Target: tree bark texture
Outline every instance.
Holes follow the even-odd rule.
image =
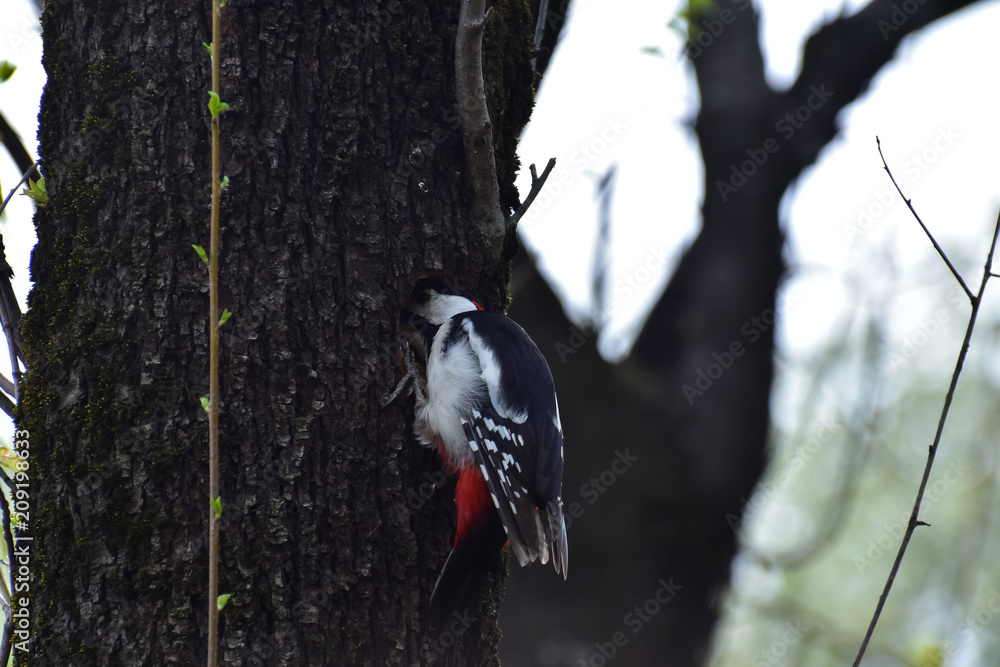
[[[410,433],[412,398],[381,406],[399,376],[398,313],[419,273],[441,273],[477,289],[491,306],[503,305],[509,267],[486,262],[477,253],[454,91],[454,38],[459,2],[411,2],[262,0],[223,8],[221,99],[231,106],[222,116],[223,192],[220,304],[234,313],[222,330],[220,591],[234,594],[220,617],[222,665],[496,664],[497,616],[505,576],[500,561],[481,612],[432,635],[424,620],[429,594],[454,536],[453,482],[444,477],[436,453],[417,446]],[[40,115],[40,147],[51,203],[35,217],[39,242],[32,259],[33,288],[24,327],[28,366],[18,427],[30,433],[32,569],[29,609],[32,640],[19,665],[198,665],[207,653],[207,420],[199,401],[208,388],[207,271],[190,245],[208,245],[209,167],[209,6],[204,3],[49,1],[42,16],[47,83]],[[531,19],[524,2],[498,2],[486,30],[485,62],[502,187],[509,188],[517,163],[513,147],[532,106]]]

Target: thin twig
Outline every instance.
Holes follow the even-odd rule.
[[[37,167],[41,163],[38,159],[28,170],[24,172],[20,180],[9,193],[0,206],[0,213],[2,213],[7,204],[20,186],[28,179],[30,175]]]
[[[219,214],[221,194],[220,143],[220,114],[212,114],[212,163],[211,180],[212,184],[211,233],[209,264],[210,301],[209,315],[210,335],[209,458],[209,530],[209,586],[208,667],[216,667],[218,658],[218,599],[219,521],[212,503],[219,495],[219,338],[218,271],[220,237],[219,226]],[[221,29],[221,0],[212,0],[213,41],[212,46],[212,90],[220,95]]]
[[[533,44],[535,55],[530,62],[537,73],[536,63],[538,54],[541,49],[541,45],[544,38],[548,12],[548,0],[540,0],[538,14],[536,21],[536,26],[534,36]]]
[[[4,113],[0,113],[0,144],[3,144],[19,171],[24,172],[33,172],[33,166],[29,166],[32,162],[31,156],[17,132],[10,124],[3,114]],[[34,177],[39,178],[40,174]]]
[[[524,215],[539,193],[556,163],[556,158],[552,157],[548,162],[540,177],[537,174],[535,164],[530,164],[530,171],[532,178],[532,185],[527,197],[518,209],[507,222],[507,229],[514,229],[523,215]]]
[[[972,293],[957,270],[951,262],[941,247],[937,242],[912,205],[911,200],[906,197],[901,190],[887,165],[885,158],[882,152],[878,136],[876,136],[877,147],[885,169],[897,191],[908,207],[912,214],[928,237],[937,251],[953,274],[963,289],[970,300],[974,298]]]
[[[16,389],[13,382],[4,375],[0,374],[0,390],[5,392],[11,396],[15,396],[16,392]]]
[[[2,289],[5,298],[0,298],[0,325],[5,335],[12,368],[12,381],[0,376],[0,388],[13,396],[17,400],[18,396],[21,375],[18,360],[23,358],[23,351],[17,327],[15,323],[20,321],[21,312],[12,288],[9,275],[0,277],[7,282]],[[23,173],[21,178],[0,205],[0,214],[2,212],[14,194],[35,171],[41,160],[37,160]],[[14,407],[13,403],[0,394],[0,408],[13,418]],[[7,271],[11,270],[4,257],[0,257]],[[1,240],[0,242],[0,249],[4,248]]]
[[[871,621],[854,663],[854,667],[858,667],[872,636],[910,540],[917,526],[929,525],[918,519],[920,507],[958,381],[968,352],[972,335],[986,285],[992,274],[994,253],[1000,228],[1000,215],[998,215],[992,240],[986,261],[984,274],[977,295],[970,295],[972,308],[965,336],[945,399],[934,440],[929,448],[927,461],[905,534]]]
[[[598,180],[596,187],[596,196],[600,202],[598,218],[598,234],[594,249],[593,288],[593,302],[592,329],[598,330],[607,323],[601,319],[605,312],[605,289],[610,262],[611,249],[609,240],[611,227],[611,204],[614,191],[613,185],[617,170],[617,163],[612,163],[606,172]]]
[[[13,323],[14,317],[12,310],[16,308],[17,319],[20,320],[20,309],[16,302],[10,303],[13,299],[13,293],[9,277],[2,277],[0,280],[6,280],[7,284],[0,288],[6,291],[6,298],[0,298],[0,323],[6,339],[12,370],[12,386],[14,399],[19,401],[19,391],[21,374],[18,360],[21,358],[19,334]],[[1,394],[0,398],[4,398]]]
[[[0,410],[7,414],[11,419],[15,419],[16,404],[12,401],[4,394],[0,394]]]

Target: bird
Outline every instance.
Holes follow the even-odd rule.
[[[478,600],[489,570],[506,543],[522,567],[532,562],[552,563],[557,574],[567,577],[568,549],[562,495],[564,457],[563,438],[555,387],[549,366],[537,346],[520,326],[506,316],[486,311],[474,294],[442,278],[421,278],[401,313],[400,330],[424,364],[426,380],[422,382],[415,370],[409,346],[403,350],[408,372],[389,400],[395,397],[409,378],[416,393],[413,429],[418,441],[437,450],[450,472],[457,475],[455,498],[457,525],[453,546],[434,587],[430,602],[430,617],[437,628],[454,614],[468,611]]]

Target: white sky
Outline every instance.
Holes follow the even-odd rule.
[[[694,133],[686,126],[697,110],[698,98],[690,65],[679,57],[682,39],[666,25],[677,10],[678,2],[583,0],[573,4],[570,22],[542,85],[533,117],[520,146],[521,161],[541,165],[552,155],[559,161],[547,185],[521,227],[572,315],[580,319],[591,312],[592,270],[597,223],[594,181],[614,163],[619,164],[612,216],[613,267],[607,297],[618,297],[601,350],[614,357],[626,351],[638,325],[658,296],[679,253],[699,229],[703,173]],[[1000,4],[991,1],[943,22],[904,42],[895,61],[883,69],[864,98],[841,113],[842,134],[824,149],[817,165],[808,170],[783,207],[793,265],[809,269],[789,279],[785,289],[809,291],[782,321],[780,339],[788,347],[807,347],[822,341],[837,310],[829,306],[848,298],[838,276],[873,247],[888,242],[901,263],[922,262],[931,247],[895,196],[869,228],[850,240],[845,227],[857,222],[858,210],[878,205],[878,196],[891,187],[879,161],[874,138],[877,133],[897,178],[942,243],[987,235],[997,211],[1000,137],[994,115],[999,99],[995,86],[985,85],[981,73],[998,71],[1000,49],[990,27],[1000,24]],[[763,36],[769,80],[778,87],[788,86],[797,74],[802,43],[821,22],[865,3],[829,0],[763,1]],[[646,275],[665,251],[672,259],[654,275]],[[922,168],[907,162],[928,153]],[[720,0],[737,11],[743,0]],[[526,193],[530,179],[523,174],[518,187]],[[658,46],[662,57],[643,51]]]

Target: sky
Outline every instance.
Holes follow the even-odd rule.
[[[666,27],[678,8],[677,2],[583,0],[572,5],[570,21],[540,89],[534,114],[518,148],[523,162],[541,164],[556,156],[557,166],[520,228],[574,318],[611,313],[601,350],[612,359],[624,354],[682,251],[700,228],[703,171],[691,123],[699,103],[691,67],[681,56],[680,34]],[[839,116],[842,131],[786,197],[782,221],[789,235],[788,259],[794,270],[784,288],[790,293],[807,292],[781,322],[779,337],[787,347],[808,349],[825,340],[838,312],[828,305],[850,299],[834,276],[874,248],[887,243],[902,263],[923,262],[930,248],[898,199],[884,194],[890,187],[876,150],[876,134],[900,183],[945,244],[987,234],[1000,202],[996,189],[1000,138],[993,116],[998,100],[996,88],[983,85],[981,72],[996,72],[1000,54],[990,28],[1000,21],[1000,4],[992,1],[905,40],[896,59],[878,75],[868,93]],[[798,73],[802,43],[819,24],[864,3],[817,0],[762,2],[762,35],[769,81],[777,88],[787,87]],[[591,291],[597,220],[595,184],[611,165],[618,165],[612,208],[612,270],[606,294],[617,301],[595,308]],[[531,178],[522,173],[518,188],[527,192]],[[737,10],[745,0],[722,0]]]

